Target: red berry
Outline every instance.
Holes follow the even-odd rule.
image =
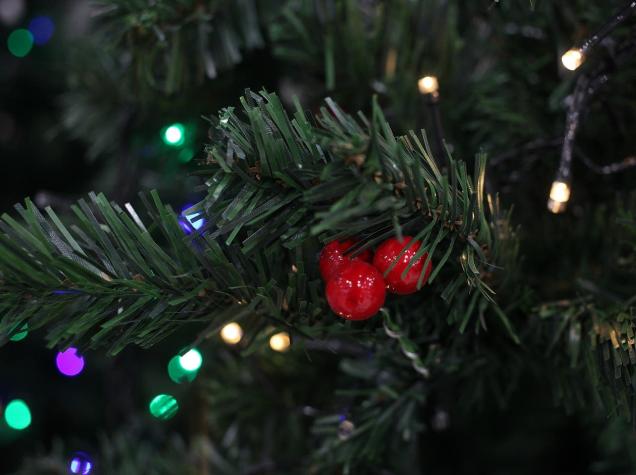
[[[386,272],[400,253],[413,238],[409,236],[404,236],[402,242],[395,238],[391,238],[387,240],[379,246],[374,256],[373,264],[380,272],[384,276],[389,292],[404,295],[413,293],[417,291],[417,283],[422,271],[427,258],[428,254],[424,253],[411,267],[402,279],[402,274],[415,254],[421,246],[421,240],[412,244],[399,259],[390,272],[385,275]],[[422,285],[427,281],[432,269],[432,262],[429,261],[424,277],[422,281]]]
[[[384,303],[386,294],[386,286],[384,280],[378,270],[366,262],[353,260],[332,278],[328,282],[326,288],[326,296],[331,309],[340,316],[349,320],[365,320],[376,314]]]
[[[349,255],[345,255],[345,252],[358,242],[352,239],[343,241],[332,241],[325,246],[321,252],[319,259],[319,267],[321,275],[326,282],[346,265],[354,261],[358,261],[371,262],[371,252],[367,249],[352,259]]]

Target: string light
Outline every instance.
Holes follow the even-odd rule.
[[[169,146],[178,147],[184,144],[185,140],[185,128],[183,124],[179,123],[174,123],[164,129],[162,135],[163,140],[165,144]]]
[[[46,44],[50,40],[53,35],[55,28],[54,21],[53,23],[52,19],[46,16],[39,16],[32,19],[29,24],[28,29],[31,33],[33,37],[35,44],[39,46]]]
[[[179,224],[186,234],[191,234],[194,230],[198,230],[204,225],[206,221],[203,217],[203,212],[198,212],[186,213],[193,205],[188,204],[183,208],[181,212],[181,216],[179,219]]]
[[[582,50],[577,48],[573,48],[564,53],[561,58],[562,63],[565,68],[571,71],[575,70],[585,61],[585,56]]]
[[[271,336],[269,342],[270,348],[275,351],[280,352],[284,352],[288,350],[291,344],[290,335],[286,332],[280,332]]]
[[[75,452],[69,464],[69,469],[70,473],[74,474],[83,475],[87,475],[91,473],[94,464],[88,454],[84,452]]]
[[[420,93],[425,94],[430,94],[437,95],[439,88],[439,82],[436,76],[425,76],[420,78],[418,82],[418,86]]]
[[[77,354],[77,348],[71,347],[63,352],[58,352],[56,359],[56,364],[59,371],[65,376],[72,377],[79,375],[83,371],[84,365],[84,358]]]
[[[23,430],[30,426],[32,419],[30,410],[27,404],[22,399],[17,399],[8,403],[5,409],[4,415],[7,425],[14,430]]]
[[[235,322],[232,322],[225,325],[220,331],[220,335],[224,342],[229,345],[235,345],[239,343],[242,339],[243,335],[243,330],[239,324]]]
[[[182,368],[186,371],[191,372],[195,372],[199,370],[202,364],[203,360],[201,353],[197,349],[193,348],[183,355],[179,357],[179,362]]]
[[[34,44],[34,39],[32,33],[25,29],[17,29],[10,34],[7,41],[7,46],[10,53],[17,57],[22,58],[29,54]]]
[[[548,204],[548,208],[551,212],[556,214],[564,211],[566,207],[570,197],[570,188],[568,183],[561,181],[557,180],[552,183],[552,185],[549,196]]]
[[[173,417],[178,412],[179,406],[177,400],[173,396],[166,394],[159,394],[152,399],[149,405],[149,409],[152,416],[163,420],[167,420]]]

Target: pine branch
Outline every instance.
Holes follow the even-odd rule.
[[[200,82],[205,78],[215,78],[220,71],[238,64],[242,59],[242,51],[262,48],[265,42],[262,30],[262,24],[268,16],[282,8],[285,2],[281,0],[262,1],[246,0],[235,1],[219,0],[210,1],[184,0],[175,1],[163,0],[149,2],[134,0],[101,0],[97,3],[99,10],[96,20],[98,28],[102,31],[105,41],[111,45],[117,58],[127,53],[131,58],[130,70],[134,72],[137,84],[161,90],[168,94],[176,93],[191,84]]]
[[[47,327],[50,345],[64,345],[76,341],[92,347],[107,345],[114,354],[130,343],[148,347],[185,323],[207,323],[199,338],[205,338],[230,319],[247,319],[255,338],[268,320],[310,336],[318,331],[310,327],[317,319],[330,318],[320,331],[334,330],[314,261],[322,242],[349,237],[359,238],[358,253],[393,235],[409,233],[423,243],[413,260],[427,253],[434,266],[428,284],[444,273],[446,283],[439,288],[443,299],[452,304],[449,320],[464,331],[476,311],[485,326],[484,311],[490,307],[515,339],[511,324],[494,302],[493,282],[502,248],[499,229],[506,220],[495,203],[487,207],[483,192],[485,157],[478,156],[474,179],[468,175],[464,162],[449,159],[448,174],[439,171],[423,134],[395,137],[376,103],[371,118],[354,119],[329,100],[313,126],[298,106],[292,120],[275,96],[264,92],[260,96],[251,93],[242,100],[246,123],[231,108],[221,112],[217,129],[218,141],[209,148],[209,158],[200,173],[207,177],[208,196],[188,212],[203,211],[208,223],[191,239],[183,237],[176,215],[154,195],[146,206],[153,224],[146,226],[128,204],[126,211],[97,194],[73,207],[77,222],[67,226],[48,208],[45,217],[30,201],[17,208],[21,221],[4,214],[0,239],[2,334],[7,334],[27,323],[34,328]]]

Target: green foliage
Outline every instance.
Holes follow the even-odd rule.
[[[306,335],[315,319],[333,318],[327,310],[314,259],[321,242],[355,236],[361,240],[357,253],[395,234],[411,233],[423,243],[414,260],[427,252],[435,267],[428,284],[445,272],[445,283],[437,290],[451,305],[448,320],[463,332],[476,308],[482,326],[488,307],[516,339],[506,315],[494,304],[493,275],[496,269],[491,259],[500,256],[500,228],[505,219],[494,204],[488,210],[483,193],[485,158],[478,156],[474,180],[468,175],[465,164],[448,156],[444,172],[433,158],[423,134],[395,138],[377,105],[371,120],[361,116],[357,121],[329,100],[314,126],[298,107],[291,120],[273,94],[249,95],[243,100],[246,123],[230,109],[221,112],[217,132],[220,136],[200,173],[207,178],[208,196],[192,209],[203,212],[208,222],[192,240],[183,237],[176,215],[153,194],[147,208],[153,223],[145,226],[130,206],[125,210],[96,194],[73,208],[78,222],[66,225],[48,208],[46,217],[29,202],[17,208],[23,222],[4,214],[0,241],[2,326],[4,335],[28,321],[30,328],[48,327],[51,346],[79,342],[91,346],[107,345],[114,354],[131,342],[147,348],[184,323],[205,322],[208,326],[201,339],[228,320],[259,316],[261,330],[268,320],[290,325]]]
[[[285,2],[281,0],[262,1],[246,0],[235,1],[219,0],[198,1],[188,0],[147,2],[143,0],[102,0],[96,3],[102,9],[97,21],[105,40],[113,49],[113,57],[119,57],[125,53],[130,54],[130,69],[133,73],[136,84],[141,87],[148,86],[161,90],[168,94],[179,92],[191,84],[199,82],[205,78],[215,78],[220,70],[233,66],[241,61],[243,51],[264,47],[260,21],[264,12],[274,11]]]

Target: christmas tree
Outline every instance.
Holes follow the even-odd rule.
[[[636,2],[588,0],[553,2],[546,0],[108,0],[46,4],[0,0],[6,50],[2,59],[7,112],[0,111],[0,145],[10,157],[0,223],[0,443],[4,474],[287,474],[632,473],[636,468],[634,443],[636,370],[636,200],[634,196],[636,117]],[[16,177],[38,168],[19,158],[31,154],[64,177],[22,184]],[[22,98],[39,84],[51,106]],[[34,196],[9,207],[16,194]],[[76,163],[61,158],[70,153],[82,158]]]

